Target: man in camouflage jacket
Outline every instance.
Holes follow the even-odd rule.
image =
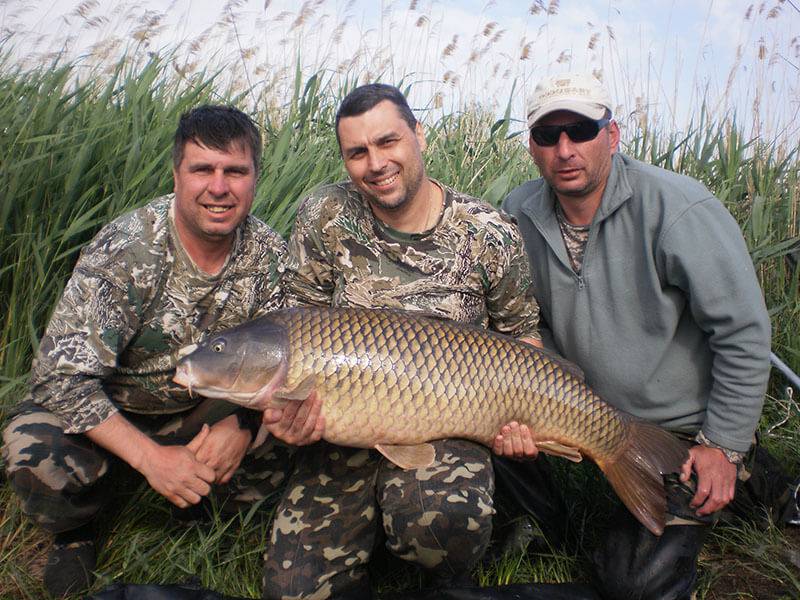
[[[528,264],[516,227],[492,207],[426,177],[423,164],[424,134],[401,93],[390,85],[372,84],[355,89],[344,100],[336,117],[336,133],[350,181],[324,187],[302,202],[290,240],[284,284],[288,302],[295,305],[353,306],[412,310],[474,324],[538,343],[538,308],[533,296]],[[465,439],[435,441],[436,461],[428,468],[405,471],[382,459],[376,451],[339,447],[323,442],[304,448],[278,507],[265,563],[264,598],[367,598],[371,596],[366,568],[374,545],[383,535],[390,553],[427,569],[435,586],[466,579],[485,549],[491,532],[494,482],[490,450]],[[285,418],[279,410],[266,411],[267,422]],[[283,440],[298,443],[303,438],[289,435]]]
[[[173,147],[174,194],[162,197],[110,223],[84,248],[46,330],[32,369],[30,398],[22,402],[4,432],[3,454],[10,482],[21,499],[24,512],[56,537],[45,571],[45,585],[54,597],[89,586],[96,558],[91,524],[111,492],[107,476],[114,463],[125,462],[145,477],[152,488],[181,508],[196,504],[215,487],[235,506],[238,501],[254,500],[280,482],[289,450],[276,444],[265,445],[246,454],[261,416],[242,410],[214,417],[215,405],[192,396],[170,380],[181,348],[282,305],[278,262],[286,247],[281,237],[250,214],[261,155],[261,135],[248,116],[230,107],[202,106],[182,116]]]

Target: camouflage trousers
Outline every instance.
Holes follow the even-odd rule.
[[[494,478],[489,449],[464,440],[444,440],[433,443],[437,456],[431,467],[402,471],[373,450],[345,448],[322,442],[301,450],[277,511],[264,566],[264,599],[318,599],[350,597],[360,590],[367,597],[368,583],[367,564],[377,543],[383,541],[392,554],[425,568],[435,578],[443,580],[467,573],[474,567],[489,543],[493,505]]]
[[[121,466],[122,461],[81,434],[65,434],[57,417],[31,402],[23,402],[3,431],[3,458],[11,485],[21,500],[23,512],[46,530],[57,533],[74,529],[92,521],[112,496],[114,488],[109,476],[114,469]],[[286,446],[270,437],[267,442],[249,451],[229,483],[212,487],[212,493],[226,512],[232,512],[274,493],[281,487],[289,470],[295,448]],[[161,443],[187,443],[188,439],[175,437],[174,432],[182,430],[181,424],[192,419],[192,411],[178,415],[163,415],[151,416],[123,413],[135,426]]]

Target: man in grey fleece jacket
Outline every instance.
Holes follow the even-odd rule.
[[[707,527],[700,526],[733,500],[761,411],[769,372],[770,322],[749,254],[737,223],[720,202],[700,182],[637,161],[618,153],[619,129],[611,117],[611,101],[602,84],[590,74],[573,73],[547,78],[538,85],[529,106],[530,152],[543,178],[516,187],[502,205],[517,220],[530,258],[545,343],[581,367],[594,390],[610,404],[669,429],[686,439],[690,454],[678,478],[667,484],[671,514],[664,535],[657,539],[623,510],[593,558],[600,590],[605,598],[689,598],[696,579],[696,561]],[[505,428],[505,447],[530,447],[528,430]],[[777,483],[784,503],[794,505],[788,477]],[[536,456],[536,450],[509,454]]]

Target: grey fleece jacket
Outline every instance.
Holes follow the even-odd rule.
[[[528,181],[511,192],[502,208],[517,219],[530,259],[536,296],[541,308],[543,339],[585,371],[587,383],[610,404],[671,430],[694,433],[701,429],[709,440],[727,449],[747,451],[760,415],[769,371],[770,323],[752,263],[738,225],[719,200],[695,180],[616,154],[601,204],[591,224],[580,276],[572,270],[554,211],[555,195],[545,180]]]

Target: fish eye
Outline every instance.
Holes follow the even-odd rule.
[[[224,340],[216,340],[211,346],[212,351],[218,353],[223,352],[225,348],[225,344]]]

